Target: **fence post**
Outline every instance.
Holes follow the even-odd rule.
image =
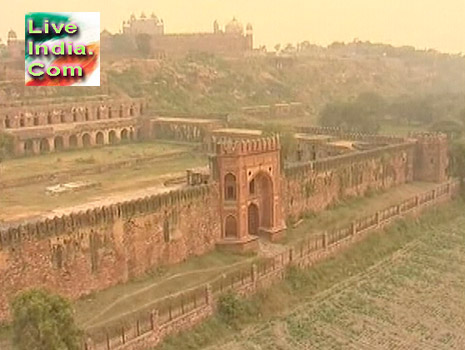
[[[252,264],[251,271],[252,281],[255,286],[258,280],[258,273],[257,266],[256,264]]]
[[[289,251],[289,263],[292,263],[293,261],[293,248],[290,248]]]
[[[378,210],[376,213],[376,226],[379,227],[380,223],[380,213]]]
[[[106,332],[106,336],[107,350],[111,350],[110,344],[110,340],[108,332]]]
[[[150,314],[150,318],[151,328],[152,331],[155,331],[156,327],[158,327],[159,323],[159,311],[157,310],[152,310]]]
[[[437,197],[436,193],[437,195],[437,193],[436,189],[433,189],[432,192],[432,197],[433,201],[435,201]]]
[[[323,248],[326,249],[328,244],[328,239],[327,232],[325,231],[322,236],[322,238]]]
[[[419,197],[417,194],[415,197],[415,207],[418,207],[419,205]]]
[[[137,319],[136,324],[136,334],[138,338],[140,335],[140,323],[139,319]]]
[[[352,221],[354,222],[351,222],[351,235],[354,236],[355,236],[356,232],[356,222]]]
[[[122,326],[121,330],[122,344],[125,344],[125,333],[124,326]]]
[[[184,304],[184,296],[185,295],[181,294],[181,310],[183,315],[185,313]]]
[[[84,350],[93,350],[96,348],[93,345],[92,339],[89,337],[88,336],[84,343]]]
[[[207,284],[205,288],[205,300],[207,305],[211,305],[213,302],[213,296],[212,289],[210,284]]]
[[[396,208],[396,214],[399,215],[400,215],[401,211],[400,213],[400,205],[397,205]]]

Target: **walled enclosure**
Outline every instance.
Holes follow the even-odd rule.
[[[212,159],[212,181],[206,185],[188,187],[165,194],[55,218],[8,228],[0,232],[0,285],[4,293],[0,294],[0,321],[8,317],[7,301],[17,292],[29,287],[45,287],[69,297],[74,298],[124,282],[158,266],[178,263],[192,256],[204,254],[217,246],[234,245],[243,250],[256,248],[256,235],[262,234],[273,240],[284,228],[284,219],[298,219],[310,212],[318,212],[348,196],[361,196],[369,190],[386,189],[415,179],[442,182],[446,162],[440,161],[443,153],[423,151],[423,143],[413,139],[367,151],[353,153],[281,169],[279,137],[232,141],[225,144],[218,144],[216,157]],[[444,139],[429,135],[429,140],[436,139],[440,149],[448,149]],[[424,166],[434,164],[435,172],[423,172]],[[416,154],[424,154],[428,162],[416,159]],[[413,166],[418,161],[420,172]]]
[[[178,263],[190,256],[203,254],[213,249],[220,238],[220,224],[217,218],[218,194],[214,186],[206,185],[150,197],[48,220],[23,225],[0,232],[0,284],[2,292],[0,296],[0,319],[4,320],[8,316],[7,309],[8,299],[18,291],[31,287],[45,287],[71,298],[75,298],[119,283],[123,283],[157,266]]]
[[[144,114],[147,102],[143,99],[123,99],[121,100],[111,100],[92,102],[54,104],[45,106],[32,106],[10,107],[4,108],[0,113],[0,132],[4,132],[13,136],[14,146],[14,154],[18,156],[23,155],[44,153],[75,148],[91,147],[133,140],[139,137],[140,117]]]

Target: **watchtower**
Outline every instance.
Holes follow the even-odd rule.
[[[241,251],[257,249],[257,236],[262,235],[273,241],[278,239],[285,228],[281,199],[280,141],[278,136],[266,138],[239,140],[217,144],[216,155],[213,160],[213,173],[220,187],[220,212],[222,231],[222,240],[218,245]]]
[[[447,181],[448,177],[447,171],[449,163],[448,148],[448,142],[446,134],[424,132],[422,133],[413,133],[409,135],[416,140],[416,145],[414,167],[414,179],[418,181],[442,182]]]

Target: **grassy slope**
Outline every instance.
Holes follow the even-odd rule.
[[[292,270],[287,280],[243,303],[241,312],[234,326],[228,325],[218,316],[197,327],[192,331],[171,337],[157,348],[162,350],[189,349],[253,350],[272,349],[434,349],[464,349],[463,330],[464,304],[465,220],[462,213],[465,208],[464,202],[455,202],[439,209],[433,209],[420,220],[402,221],[385,231],[372,234],[365,240],[333,258],[304,271]]]
[[[187,58],[159,61],[155,60],[126,62],[120,60],[109,65],[109,73],[111,85],[120,92],[131,95],[148,94],[154,98],[158,110],[193,112],[214,112],[223,111],[234,112],[247,105],[276,103],[282,101],[301,101],[308,104],[308,120],[297,120],[298,124],[314,122],[319,110],[325,103],[337,99],[347,99],[367,91],[377,92],[386,97],[407,94],[427,95],[432,94],[463,94],[465,83],[465,60],[431,56],[424,54],[400,57],[364,56],[357,56],[349,58],[334,54],[328,51],[324,57],[302,57],[286,61],[282,68],[277,68],[275,57],[257,57],[240,60],[225,60],[214,56],[202,55]]]
[[[250,257],[231,255],[218,252],[214,252],[209,254],[191,259],[184,263],[169,267],[159,269],[135,281],[113,287],[76,302],[77,318],[80,324],[87,327],[99,326],[117,321],[120,316],[129,314],[147,313],[157,299],[172,293],[198,285],[214,279],[238,264],[250,263]],[[310,235],[325,229],[344,224],[355,218],[388,206],[427,190],[434,186],[434,184],[420,183],[413,183],[400,186],[384,193],[379,193],[369,198],[361,198],[341,203],[330,210],[324,211],[305,221],[298,227],[288,229],[286,240],[277,245],[273,245],[273,249],[282,249],[284,244],[291,244]]]

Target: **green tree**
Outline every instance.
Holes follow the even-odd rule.
[[[465,106],[459,113],[459,118],[462,122],[462,123],[465,127]]]
[[[455,142],[451,144],[450,159],[450,172],[452,176],[459,178],[461,189],[462,196],[465,197],[465,142]]]
[[[12,328],[13,330],[13,342],[17,350],[80,350],[81,344],[81,333],[75,324],[73,316],[73,311],[69,302],[61,296],[48,293],[47,291],[39,289],[32,289],[21,293],[14,299],[11,305],[13,320]]]
[[[380,125],[378,116],[369,108],[359,101],[351,102],[347,102],[336,101],[327,104],[320,113],[320,124],[326,126],[339,127],[343,129],[356,131],[366,133],[377,133],[379,129]]]
[[[359,105],[361,109],[363,109],[365,114],[369,114],[374,116],[378,118],[381,118],[385,112],[386,106],[386,102],[384,98],[380,95],[374,92],[365,92],[360,94],[359,95],[355,102]]]
[[[407,121],[407,125],[418,124],[424,125],[433,122],[433,113],[432,100],[427,98],[422,97],[410,96],[402,96],[393,103],[391,105],[389,109],[391,114],[400,122]]]
[[[292,159],[292,155],[296,152],[298,147],[298,143],[293,132],[280,125],[276,124],[266,124],[263,128],[263,136],[267,137],[268,136],[272,136],[278,134],[280,138],[281,152],[281,160],[284,161],[288,159]]]

